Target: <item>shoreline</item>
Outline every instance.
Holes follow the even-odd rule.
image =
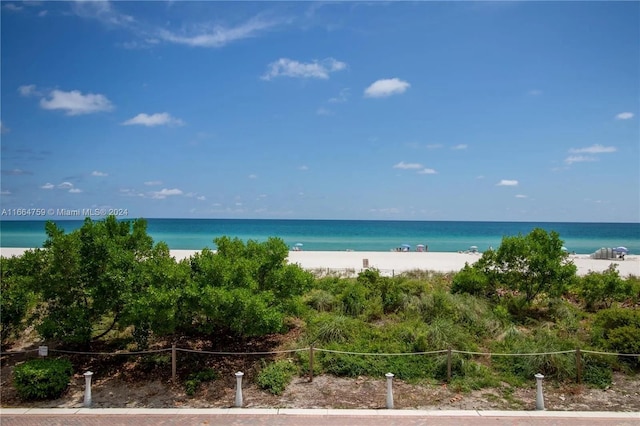
[[[414,252],[336,251],[290,251],[288,258],[289,263],[296,264],[307,270],[350,270],[357,272],[367,268],[375,268],[383,272],[400,273],[412,270],[426,270],[444,273],[460,271],[467,263],[472,264],[481,258],[481,253],[449,252]],[[615,259],[591,259],[589,254],[569,255],[577,268],[577,275],[583,276],[591,272],[603,272],[612,264],[618,265],[618,271],[621,277],[627,277],[631,275],[640,276],[640,256],[635,255],[627,256],[625,260]],[[179,261],[189,257],[202,250],[191,250],[178,249],[170,251],[171,256]],[[6,257],[19,256],[29,248],[0,248],[0,256]]]

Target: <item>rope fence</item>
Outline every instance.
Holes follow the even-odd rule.
[[[385,357],[400,356],[418,356],[447,354],[447,380],[451,382],[452,370],[452,354],[459,354],[475,356],[520,357],[561,355],[565,354],[575,354],[576,360],[576,382],[581,384],[582,374],[582,354],[623,357],[636,357],[640,358],[640,354],[618,353],[578,349],[561,351],[530,353],[500,353],[465,351],[450,349],[420,352],[400,353],[373,353],[357,352],[318,348],[313,346],[295,349],[274,351],[242,352],[229,352],[198,350],[179,348],[174,344],[171,348],[166,348],[142,351],[128,352],[98,352],[76,351],[60,349],[50,349],[45,346],[41,346],[37,349],[14,351],[0,352],[1,356],[10,356],[37,352],[42,357],[46,357],[49,352],[74,355],[111,356],[133,356],[167,352],[171,352],[172,380],[176,381],[177,361],[177,353],[180,352],[219,356],[264,356],[303,352],[309,352],[309,381],[313,381],[313,374],[314,352],[320,352],[356,356],[381,356]]]

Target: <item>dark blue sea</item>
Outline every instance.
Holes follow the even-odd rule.
[[[640,254],[640,223],[570,223],[422,221],[317,220],[262,220],[240,219],[148,219],[148,232],[156,242],[165,241],[171,249],[189,249],[200,250],[206,247],[215,249],[214,238],[221,236],[237,237],[245,241],[249,240],[264,241],[270,237],[280,237],[291,247],[297,246],[304,250],[319,251],[388,251],[405,244],[411,246],[413,251],[418,244],[428,245],[428,251],[452,252],[467,250],[471,246],[477,246],[480,252],[492,247],[497,248],[504,236],[525,235],[535,228],[558,232],[566,248],[571,252],[583,254],[592,253],[601,248],[624,246],[633,254]],[[0,247],[41,247],[46,238],[44,221],[0,221]],[[79,228],[83,221],[70,220],[54,221],[67,232]]]

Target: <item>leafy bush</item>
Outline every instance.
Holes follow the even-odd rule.
[[[202,383],[212,381],[218,378],[217,372],[211,368],[207,368],[199,372],[190,375],[185,382],[185,393],[189,396],[193,396],[199,387]]]
[[[485,296],[489,288],[489,281],[488,276],[481,271],[470,266],[467,262],[463,269],[456,274],[453,279],[453,284],[451,290],[454,293],[466,293],[477,296]]]
[[[640,353],[640,310],[636,309],[614,308],[599,311],[595,318],[592,334],[594,343],[607,349],[622,353]]]
[[[612,383],[612,369],[610,363],[612,361],[610,357],[605,358],[599,355],[583,354],[582,356],[583,370],[583,380],[584,382],[598,387],[604,389]]]
[[[256,381],[260,388],[266,390],[275,395],[280,395],[285,389],[292,379],[297,370],[296,366],[292,363],[286,360],[281,360],[270,364],[261,370],[258,375]]]
[[[577,280],[577,285],[576,287],[578,295],[584,300],[586,309],[594,311],[601,307],[610,308],[614,301],[622,301],[632,296],[632,285],[631,281],[622,279],[619,275],[616,264],[611,264],[607,270],[602,272],[590,272],[585,276]]]
[[[73,373],[72,365],[70,361],[63,359],[33,359],[17,366],[14,371],[14,385],[20,397],[25,400],[52,399],[58,398],[66,389]]]

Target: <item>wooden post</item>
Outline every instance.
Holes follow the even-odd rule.
[[[447,382],[450,382],[451,380],[452,360],[452,351],[450,347],[447,352]]]
[[[314,352],[313,343],[310,347],[309,358],[309,382],[312,382],[313,380],[314,360]]]
[[[581,384],[582,369],[582,365],[581,352],[580,348],[577,348],[575,354],[576,358],[576,362],[577,384]]]
[[[171,357],[172,355],[172,381],[176,383],[176,372],[177,368],[176,353],[176,346],[174,342],[172,345]]]

